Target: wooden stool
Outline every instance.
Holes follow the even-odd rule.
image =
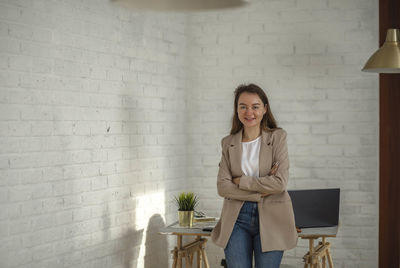
[[[203,263],[205,268],[209,268],[209,264],[205,250],[207,239],[200,237],[202,236],[197,236],[195,240],[183,246],[182,245],[182,235],[177,235],[177,246],[171,252],[173,255],[173,263],[172,268],[182,268],[183,259],[185,259],[185,268],[192,268],[194,256],[197,252],[197,268],[201,268]]]
[[[326,259],[328,260],[329,266],[330,268],[334,268],[332,258],[330,252],[330,248],[331,246],[329,242],[326,242],[326,237],[322,236],[322,243],[321,240],[315,248],[314,247],[314,239],[318,239],[319,237],[308,238],[302,237],[304,239],[309,239],[309,251],[304,255],[303,259],[305,263],[304,268],[310,267],[311,268],[325,268],[326,266]],[[321,264],[321,260],[322,262],[322,267]]]

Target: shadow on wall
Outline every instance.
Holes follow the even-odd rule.
[[[146,250],[146,254],[144,258],[144,268],[168,267],[168,261],[169,255],[168,244],[166,236],[158,233],[160,228],[165,226],[165,223],[163,219],[160,214],[154,214],[149,220],[147,228],[145,246]]]
[[[108,261],[108,267],[122,267],[129,268],[138,267],[139,261],[139,257],[142,243],[143,239],[143,229],[137,230],[131,227],[127,228],[121,228],[120,225],[125,223],[129,221],[130,214],[122,214],[115,216],[114,221],[116,222],[112,223],[111,216],[108,212],[109,208],[107,204],[107,208],[103,210],[103,215],[102,219],[103,223],[103,240],[106,243],[110,243],[110,247],[112,248],[112,254]],[[117,224],[118,227],[112,228],[112,224]]]
[[[122,250],[122,256],[123,267],[127,268],[138,267],[138,261],[140,250],[141,244],[143,237],[143,230],[138,231],[133,228],[129,228],[120,240],[116,243],[115,247]]]

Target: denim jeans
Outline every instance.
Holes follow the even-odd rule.
[[[259,228],[258,203],[256,202],[245,201],[241,209],[233,230],[231,236],[225,249],[224,249],[227,266],[229,268],[251,268],[253,261],[253,253],[254,251],[255,267],[258,268],[279,268],[283,255],[283,251],[279,250],[274,251],[262,252]]]

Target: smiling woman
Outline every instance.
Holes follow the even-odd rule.
[[[278,127],[270,109],[268,99],[264,91],[255,84],[240,85],[235,91],[234,111],[231,134],[222,139],[222,155],[217,180],[217,187],[219,195],[224,198],[224,202],[220,218],[211,235],[212,239],[215,244],[224,248],[227,266],[231,268],[252,268],[253,252],[255,260],[256,267],[279,267],[285,250],[293,248],[297,245],[297,232],[295,226],[293,209],[290,197],[286,189],[288,178],[289,162],[285,131]]]
[[[249,132],[254,129],[259,131],[259,125],[267,109],[267,105],[263,105],[263,103],[258,95],[254,93],[244,92],[239,97],[238,117],[240,121],[245,127],[247,130],[246,134],[250,134]],[[252,140],[250,137],[243,136],[243,142]],[[258,133],[256,133],[258,137]]]
[[[257,137],[259,134],[260,128],[266,131],[277,128],[277,124],[275,119],[269,106],[269,101],[267,96],[263,90],[258,86],[254,84],[250,84],[248,85],[241,85],[235,90],[234,111],[232,122],[232,126],[230,134],[235,134],[245,127],[245,135],[249,134],[250,132]],[[256,119],[254,121],[250,119]],[[244,138],[247,139],[246,135]]]

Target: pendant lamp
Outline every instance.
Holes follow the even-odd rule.
[[[231,8],[240,7],[246,5],[248,0],[111,0],[112,3],[128,8],[132,10],[142,9],[156,11],[202,11],[218,9]]]
[[[369,59],[362,70],[366,72],[383,73],[400,73],[400,29],[388,29],[385,42],[382,47],[377,50]]]

